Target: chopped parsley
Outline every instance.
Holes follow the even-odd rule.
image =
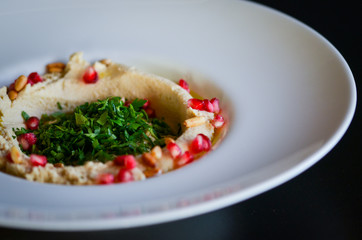
[[[28,114],[24,111],[21,112],[23,113],[21,113],[23,118],[24,118],[25,121],[29,119],[30,118]]]
[[[148,118],[147,114],[142,107],[147,100],[136,99],[127,107],[120,97],[110,97],[110,98],[91,103],[86,103],[77,107],[72,113],[56,112],[49,115],[43,115],[40,120],[39,128],[36,130],[30,130],[23,128],[14,130],[16,136],[33,131],[37,138],[36,144],[29,150],[24,152],[28,154],[33,153],[47,156],[48,162],[53,163],[62,163],[66,165],[82,165],[85,161],[90,160],[105,162],[113,159],[115,155],[132,154],[138,154],[149,151],[156,145],[165,146],[164,138],[173,135],[169,126],[162,120],[155,118]],[[30,118],[27,113],[21,112],[24,119]],[[61,109],[60,103],[57,108]]]

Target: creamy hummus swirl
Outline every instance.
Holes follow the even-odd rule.
[[[91,64],[83,59],[83,54],[79,52],[71,56],[63,74],[53,73],[43,75],[44,81],[33,85],[27,84],[15,100],[11,101],[7,94],[7,87],[0,88],[0,170],[7,173],[33,181],[63,184],[72,184],[79,185],[96,183],[97,176],[102,173],[108,173],[117,174],[120,168],[111,162],[104,163],[90,160],[81,166],[69,166],[57,167],[50,163],[43,167],[39,166],[35,167],[30,164],[28,155],[21,153],[21,161],[17,163],[8,161],[6,156],[12,147],[20,148],[12,128],[25,127],[21,112],[25,111],[31,116],[36,116],[40,118],[43,113],[50,114],[58,110],[58,101],[62,106],[64,111],[72,111],[77,106],[88,102],[92,102],[112,96],[119,96],[127,99],[146,98],[150,101],[159,118],[163,118],[175,132],[182,125],[182,135],[175,141],[183,151],[187,151],[189,144],[198,134],[202,133],[211,139],[215,128],[209,123],[214,115],[208,112],[195,110],[188,107],[188,100],[193,98],[188,92],[172,81],[155,75],[142,72],[134,68],[119,64],[111,63],[106,65],[96,61],[93,66],[99,74],[99,80],[94,84],[86,84],[81,80],[86,68]],[[163,149],[162,158],[157,160],[157,165],[163,173],[175,169],[174,162],[167,150]],[[137,159],[138,163],[136,168],[131,171],[135,180],[145,180],[144,170],[146,168],[138,155]],[[204,117],[206,120],[204,124],[198,126],[186,128],[182,123],[186,120],[197,116]]]

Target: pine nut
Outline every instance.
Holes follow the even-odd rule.
[[[113,62],[109,59],[103,59],[99,61],[101,63],[107,66],[108,66]]]
[[[142,161],[147,165],[153,168],[156,167],[156,158],[151,155],[150,153],[144,153],[142,156]]]
[[[64,68],[63,68],[51,67],[53,68],[48,68],[47,71],[49,73],[59,73],[63,72]]]
[[[167,137],[165,139],[165,144],[168,145],[170,143],[175,143],[175,140],[171,138]]]
[[[15,80],[14,89],[18,92],[22,90],[26,85],[27,83],[27,77],[23,75],[20,76]]]
[[[62,72],[65,68],[66,65],[64,63],[60,62],[53,62],[55,63],[51,63],[46,66],[47,72],[49,73]]]
[[[203,117],[195,117],[188,119],[184,121],[184,125],[189,128],[192,127],[200,126],[201,125],[205,123],[206,121],[207,120]]]
[[[11,146],[10,153],[11,159],[14,163],[18,164],[22,162],[21,155],[21,154],[17,147],[13,146],[12,148]]]
[[[64,63],[60,62],[56,62],[48,64],[47,63],[47,68],[53,68],[51,67],[61,68],[65,68],[66,65]]]
[[[151,154],[154,158],[158,159],[161,159],[162,157],[162,150],[160,146],[156,146],[151,150]]]
[[[54,167],[59,168],[65,167],[64,166],[64,164],[62,163],[56,163],[55,162]]]
[[[15,90],[12,90],[8,92],[8,95],[11,101],[12,99],[12,101],[15,100],[17,98],[18,94]]]
[[[158,175],[160,175],[162,172],[162,170],[158,168],[153,168],[155,169],[147,169],[143,172],[146,177],[147,178],[152,177]]]

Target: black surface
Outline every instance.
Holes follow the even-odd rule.
[[[361,107],[358,103],[355,116],[348,130],[342,139],[332,151],[315,165],[299,176],[280,186],[267,192],[248,200],[221,210],[191,218],[152,226],[122,230],[87,232],[40,232],[0,228],[0,239],[161,239],[183,240],[188,239],[362,239],[362,213],[361,209],[362,197],[362,183],[361,179],[362,167]],[[358,90],[361,86],[361,31],[362,27],[361,10],[362,1],[317,1],[303,1],[286,0],[282,1],[255,1],[272,7],[290,15],[310,26],[327,38],[344,56],[354,75]]]

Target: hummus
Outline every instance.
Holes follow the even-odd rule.
[[[211,139],[214,132],[214,127],[210,122],[214,117],[214,113],[196,110],[188,107],[188,100],[193,97],[184,89],[177,84],[167,79],[140,71],[134,68],[114,63],[106,63],[96,62],[92,65],[99,75],[99,80],[93,84],[86,84],[82,79],[83,74],[90,64],[83,59],[82,53],[74,53],[62,73],[48,73],[42,76],[43,81],[33,85],[27,84],[12,101],[7,94],[7,87],[1,87],[0,92],[0,170],[9,174],[24,178],[31,181],[64,184],[82,185],[89,184],[96,184],[99,175],[105,173],[116,175],[121,168],[111,161],[104,163],[96,161],[89,161],[80,166],[59,166],[49,163],[44,166],[34,166],[29,162],[29,157],[20,150],[19,143],[15,137],[13,129],[25,127],[22,111],[30,115],[40,118],[42,114],[49,114],[59,111],[58,104],[60,103],[64,112],[73,111],[75,107],[88,102],[92,102],[112,96],[118,96],[128,99],[142,99],[147,98],[152,104],[153,108],[157,114],[157,118],[163,118],[174,132],[182,125],[182,133],[175,141],[183,152],[188,151],[190,143],[198,134],[203,134]],[[156,160],[157,173],[165,173],[176,168],[175,162],[166,148],[162,148],[162,156]],[[134,180],[144,180],[147,176],[148,167],[141,156],[136,156],[137,166],[130,171]],[[199,116],[205,120],[202,124],[192,127],[187,127],[183,125],[185,121]],[[7,156],[12,149],[18,149],[20,154],[19,161],[9,161]]]

